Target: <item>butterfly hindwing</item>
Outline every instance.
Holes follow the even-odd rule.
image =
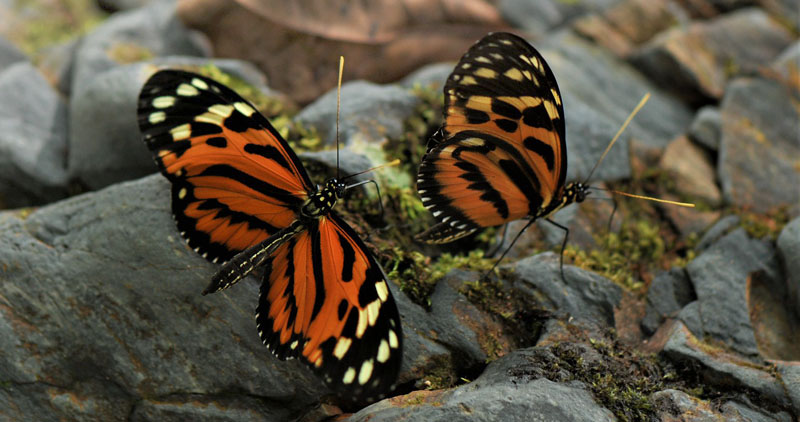
[[[388,390],[395,383],[400,367],[402,348],[402,334],[399,316],[384,273],[353,230],[336,215],[331,213],[326,216],[309,222],[305,230],[290,239],[277,249],[268,260],[257,311],[257,323],[261,339],[275,355],[282,359],[297,357],[302,359],[335,390],[345,392],[354,398],[363,398],[371,392]]]
[[[566,154],[564,116],[559,90],[553,74],[540,54],[523,39],[508,33],[494,33],[485,37],[468,50],[459,62],[444,86],[445,103],[442,141],[432,144],[422,161],[418,176],[418,190],[425,206],[434,214],[440,224],[420,236],[425,240],[436,243],[451,241],[470,233],[481,227],[493,226],[528,216],[538,217],[556,205],[562,195],[566,176]]]
[[[172,209],[179,229],[191,247],[211,262],[223,262],[288,225],[295,219],[296,212],[313,188],[306,172],[291,149],[270,124],[252,105],[230,89],[212,80],[193,73],[175,70],[163,70],[156,73],[146,82],[139,97],[138,110],[140,129],[161,171],[172,183]]]

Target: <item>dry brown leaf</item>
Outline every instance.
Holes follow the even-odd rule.
[[[189,27],[202,31],[209,36],[217,56],[248,60],[260,67],[268,77],[270,86],[285,93],[300,104],[308,103],[336,85],[338,56],[346,56],[345,80],[362,79],[383,83],[396,80],[427,63],[458,59],[469,46],[488,32],[506,29],[495,10],[489,3],[479,0],[456,1],[386,0],[367,2],[306,0],[293,3],[270,0],[179,0],[178,14]]]

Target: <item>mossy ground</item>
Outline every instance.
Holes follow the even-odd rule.
[[[99,9],[96,2],[83,0],[12,0],[11,5],[15,17],[5,36],[27,54],[36,58],[43,49],[69,40],[86,33],[105,19],[108,15]]]

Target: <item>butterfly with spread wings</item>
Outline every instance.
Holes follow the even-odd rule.
[[[177,70],[163,70],[152,75],[142,88],[138,104],[138,120],[141,132],[162,174],[172,182],[172,209],[178,229],[191,248],[210,262],[225,263],[202,294],[212,293],[230,287],[259,266],[265,269],[256,312],[257,329],[264,344],[280,359],[299,357],[331,387],[354,400],[373,398],[389,390],[397,380],[402,356],[401,322],[384,273],[357,234],[331,209],[349,186],[333,178],[320,188],[314,185],[294,152],[268,121],[252,105],[226,86],[200,75]]]
[[[558,87],[552,72],[541,55],[522,38],[508,33],[492,33],[480,40],[465,53],[444,85],[444,124],[430,141],[418,171],[417,189],[424,205],[437,220],[436,224],[418,236],[427,243],[447,243],[471,234],[480,228],[500,225],[521,218],[531,219],[525,228],[541,217],[557,225],[547,217],[570,203],[584,201],[588,187],[581,183],[565,184],[567,164],[564,112]]]

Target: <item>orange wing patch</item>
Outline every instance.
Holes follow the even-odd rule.
[[[256,316],[260,336],[269,349],[279,358],[301,357],[334,389],[347,391],[355,396],[361,396],[368,391],[389,389],[396,379],[400,367],[402,344],[400,320],[385,275],[353,231],[333,213],[310,224],[305,231],[293,237],[275,251],[267,263],[268,271],[264,282]]]

